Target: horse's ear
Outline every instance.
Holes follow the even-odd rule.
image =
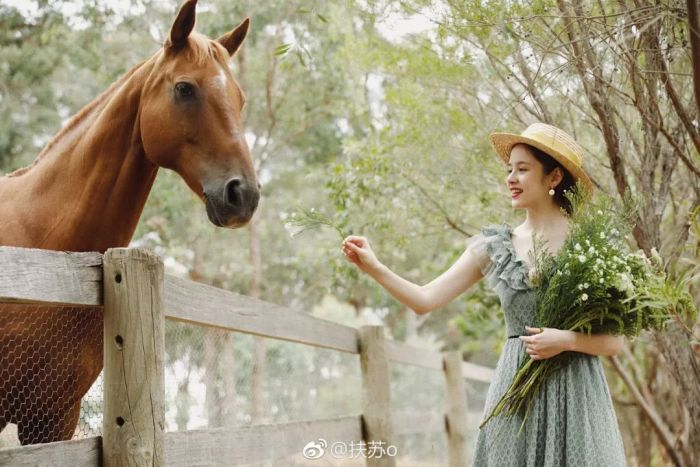
[[[248,32],[250,23],[250,18],[246,18],[234,29],[218,38],[218,42],[226,48],[230,56],[233,56],[244,40]]]
[[[188,0],[183,3],[171,28],[168,45],[178,49],[187,43],[187,39],[194,28],[196,15],[195,12],[197,0]]]

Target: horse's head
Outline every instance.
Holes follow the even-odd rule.
[[[154,58],[154,67],[147,80],[141,97],[140,120],[141,137],[147,158],[159,166],[176,170],[191,189],[204,200],[209,220],[216,225],[234,228],[242,226],[250,220],[258,204],[260,188],[246,141],[240,115],[245,99],[240,88],[233,78],[228,67],[228,61],[242,44],[249,27],[249,19],[215,41],[194,32],[196,0],[187,0],[181,7],[162,50]]]

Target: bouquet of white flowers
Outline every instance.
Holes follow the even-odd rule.
[[[650,259],[641,251],[632,254],[625,239],[632,227],[635,210],[629,196],[625,197],[623,209],[616,208],[611,199],[602,195],[588,197],[580,184],[567,196],[572,203],[571,228],[565,243],[554,257],[542,247],[541,237],[534,238],[535,273],[533,280],[536,311],[535,326],[546,327],[591,333],[606,333],[636,337],[642,330],[661,329],[669,319],[681,319],[694,316],[697,311],[687,290],[686,280],[672,281],[666,277],[661,259],[654,249]],[[537,392],[549,375],[566,365],[571,352],[564,352],[552,358],[543,360],[525,359],[510,386],[481,426],[500,413],[511,416],[517,413],[523,414],[523,426]]]

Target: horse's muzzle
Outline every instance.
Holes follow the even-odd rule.
[[[260,195],[260,191],[257,184],[248,183],[245,178],[239,177],[234,177],[213,190],[205,190],[204,194],[207,213],[210,221],[214,224],[221,227],[234,228],[242,227],[250,221],[258,205]]]

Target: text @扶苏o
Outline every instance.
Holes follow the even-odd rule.
[[[352,441],[348,443],[342,442],[335,442],[329,445],[325,439],[319,438],[318,440],[307,443],[304,447],[302,451],[303,456],[308,459],[319,459],[328,453],[335,458],[357,458],[361,457],[370,458],[392,457],[397,455],[397,447],[382,441]]]

